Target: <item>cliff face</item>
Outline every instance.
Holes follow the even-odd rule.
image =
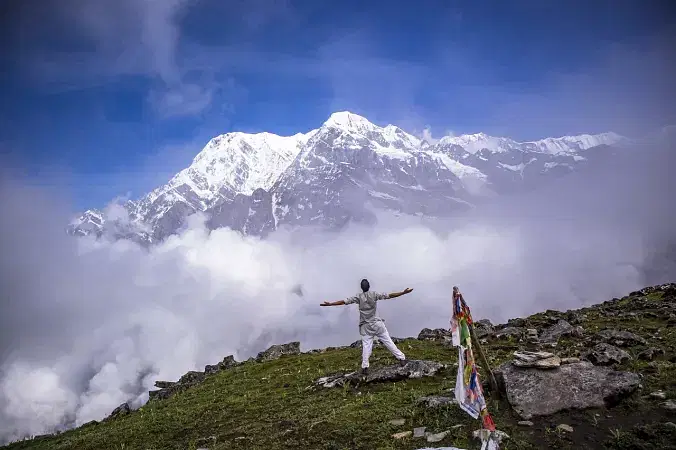
[[[366,378],[357,374],[360,358],[359,342],[342,347],[302,351],[298,342],[276,345],[243,363],[229,356],[200,372],[189,372],[176,381],[158,381],[148,403],[135,412],[124,403],[101,422],[94,422],[60,434],[40,437],[11,444],[8,449],[88,449],[111,448],[138,449],[330,448],[382,448],[415,449],[432,446],[479,447],[474,433],[481,425],[456,406],[453,392],[457,367],[457,350],[450,346],[448,330],[422,330],[418,337],[395,340],[410,361],[406,366],[393,365],[395,360],[378,344],[372,357],[372,370]],[[651,287],[583,309],[564,312],[550,310],[495,326],[487,321],[476,322],[476,330],[501,386],[501,400],[489,400],[489,410],[507,448],[612,448],[621,449],[676,448],[676,283]]]

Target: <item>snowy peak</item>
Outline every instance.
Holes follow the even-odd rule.
[[[369,131],[379,128],[365,118],[356,114],[346,111],[334,112],[323,125],[326,127],[337,128],[346,131],[360,132]]]

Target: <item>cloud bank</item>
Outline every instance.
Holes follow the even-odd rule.
[[[674,164],[673,147],[640,147],[600,167],[562,179],[544,190],[521,196],[504,197],[497,203],[452,220],[423,224],[418,218],[383,215],[377,228],[352,227],[339,234],[280,230],[266,240],[242,236],[228,229],[206,230],[203,217],[193,216],[186,231],[147,251],[127,242],[107,242],[70,238],[63,233],[68,207],[55,191],[27,185],[24,180],[8,176],[0,177],[0,287],[0,441],[101,419],[122,402],[142,405],[156,379],[174,380],[190,369],[199,370],[231,353],[241,361],[272,344],[300,340],[303,349],[348,344],[358,338],[358,311],[353,308],[319,308],[320,301],[341,299],[356,293],[361,277],[368,277],[375,290],[390,291],[413,287],[412,295],[384,303],[378,308],[393,336],[416,336],[421,328],[448,326],[450,288],[459,284],[477,317],[499,321],[548,308],[568,309],[608,299],[646,285],[676,278],[673,255],[662,251],[675,243],[676,218],[669,202],[676,183],[667,171]]]

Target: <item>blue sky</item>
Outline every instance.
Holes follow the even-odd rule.
[[[666,1],[593,0],[438,1],[404,2],[380,1],[171,0],[153,1],[129,0],[28,0],[9,2],[2,2],[2,51],[0,79],[0,148],[4,163],[20,174],[67,190],[75,209],[101,206],[117,195],[138,196],[164,182],[188,164],[210,137],[230,131],[269,131],[285,135],[318,127],[334,110],[351,110],[379,124],[393,123],[418,134],[428,126],[435,138],[448,133],[485,132],[524,140],[578,133],[610,130],[634,137],[676,122],[676,98],[673,77],[675,24]]]

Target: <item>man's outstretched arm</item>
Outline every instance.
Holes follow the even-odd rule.
[[[405,295],[413,291],[414,290],[410,288],[406,288],[406,289],[400,292],[395,292],[388,294],[387,299],[391,299],[399,297],[403,295]]]
[[[330,302],[326,301],[320,304],[320,306],[337,306],[344,305],[346,304],[344,300],[340,300],[338,301]]]

